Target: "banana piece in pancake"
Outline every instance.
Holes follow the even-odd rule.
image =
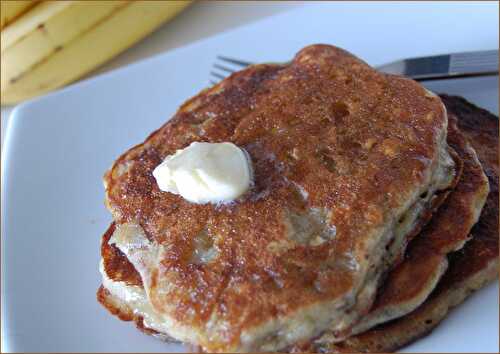
[[[298,345],[290,349],[295,351],[322,352],[392,352],[430,333],[446,316],[451,309],[465,300],[470,294],[498,278],[499,234],[499,189],[498,142],[499,126],[498,117],[468,102],[461,97],[440,95],[450,113],[457,116],[458,127],[475,150],[489,181],[489,192],[485,205],[482,209],[479,219],[472,229],[468,241],[462,249],[448,256],[449,267],[435,289],[424,303],[408,315],[376,327],[339,343],[325,341],[321,344],[312,342],[305,345]],[[443,251],[450,250],[462,240],[461,234],[449,234],[456,242],[447,243],[444,239],[436,238],[430,241]],[[456,223],[460,224],[462,220],[457,218]]]
[[[478,220],[489,192],[489,183],[475,152],[472,147],[458,129],[456,117],[449,113],[448,143],[458,154],[463,163],[462,173],[459,182],[444,203],[433,216],[431,222],[427,225],[416,239],[410,243],[405,259],[390,272],[385,280],[369,313],[363,317],[351,330],[343,333],[337,333],[327,332],[314,341],[317,347],[322,343],[339,342],[350,336],[361,333],[377,325],[403,316],[412,311],[422,304],[436,286],[448,267],[447,254],[461,249],[470,238],[470,230]],[[290,350],[300,350],[298,346]],[[306,349],[311,344],[305,344]]]
[[[325,45],[315,45],[302,49],[290,64],[253,66],[234,75],[185,103],[172,119],[141,144],[133,148],[119,158],[105,176],[106,202],[116,222],[116,228],[110,240],[127,258],[140,275],[147,302],[159,318],[161,326],[151,328],[183,342],[201,346],[205,351],[249,351],[276,350],[320,334],[330,327],[339,332],[348,328],[372,306],[381,277],[418,223],[420,216],[431,208],[430,201],[437,192],[448,188],[454,180],[455,169],[446,144],[447,116],[440,99],[412,80],[376,72],[365,63],[339,48]],[[194,205],[176,195],[159,191],[151,172],[164,158],[194,141],[230,141],[247,151],[253,163],[255,182],[253,188],[233,203],[221,205]],[[398,228],[398,220],[406,216],[410,219],[405,228]]]

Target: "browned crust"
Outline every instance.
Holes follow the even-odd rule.
[[[101,254],[105,271],[108,276],[115,281],[122,281],[130,285],[143,286],[140,275],[120,250],[113,244],[109,244],[109,241],[115,229],[115,223],[113,222],[101,239]]]
[[[473,292],[498,277],[499,233],[498,166],[498,118],[486,111],[477,107],[460,97],[442,95],[442,99],[449,111],[458,117],[458,125],[461,131],[467,138],[476,151],[490,184],[490,191],[479,220],[470,233],[471,239],[462,250],[452,253],[449,257],[449,269],[427,301],[409,315],[382,325],[359,335],[350,338],[341,343],[325,343],[317,345],[310,343],[295,346],[292,350],[298,351],[319,352],[389,352],[394,351],[426,335],[442,321],[450,310],[462,302]],[[445,245],[444,250],[449,249]]]
[[[459,128],[469,140],[471,144],[475,149],[490,183],[490,191],[479,221],[471,231],[472,240],[468,243],[474,246],[464,248],[463,251],[454,253],[450,260],[450,265],[454,265],[446,275],[446,281],[443,286],[449,283],[457,282],[487,267],[491,260],[499,258],[499,190],[498,186],[499,178],[499,122],[498,117],[468,102],[464,98],[453,96],[442,96],[443,100],[449,110],[453,111],[459,118],[458,123]]]
[[[157,244],[168,245],[170,255],[162,261],[163,272],[156,273],[160,278],[151,282],[159,286],[148,290],[155,307],[173,317],[178,323],[201,328],[214,315],[229,328],[219,350],[236,345],[242,331],[277,317],[284,318],[301,308],[338,299],[359,284],[365,284],[364,273],[355,269],[367,269],[373,264],[378,270],[378,260],[369,243],[380,238],[373,233],[392,221],[394,210],[402,210],[410,195],[420,191],[436,163],[440,141],[445,133],[446,118],[440,100],[427,94],[421,86],[411,80],[379,73],[360,60],[341,49],[325,45],[314,45],[301,50],[290,64],[252,66],[188,101],[171,120],[141,144],[120,157],[105,178],[108,205],[117,223],[129,222],[138,223]],[[245,148],[253,161],[256,184],[242,199],[229,206],[194,205],[173,194],[160,192],[151,173],[164,157],[194,141],[230,141]],[[312,207],[329,209],[332,216],[327,222],[336,227],[337,237],[316,247],[298,245],[278,254],[270,249],[270,244],[289,242],[283,221],[288,212],[307,213]],[[219,251],[216,262],[194,265],[190,261],[195,239],[200,232],[207,233]],[[361,266],[332,265],[325,269],[326,259],[349,259]],[[166,293],[161,291],[165,284],[176,284],[175,291]],[[308,192],[307,201],[298,192],[297,185]]]
[[[115,298],[110,294],[108,290],[101,285],[98,289],[96,296],[98,301],[102,305],[112,314],[124,321],[130,321],[135,320],[138,318],[128,306],[120,300]]]

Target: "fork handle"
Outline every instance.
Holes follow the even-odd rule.
[[[458,74],[481,73],[498,73],[499,57],[499,50],[490,50],[488,51],[456,53],[450,55],[450,65],[449,70],[450,74]]]
[[[445,78],[475,76],[494,75],[498,74],[498,50],[489,50],[487,51],[467,52],[447,54],[428,57],[407,59],[404,62],[404,75],[411,77],[417,80],[425,80]]]

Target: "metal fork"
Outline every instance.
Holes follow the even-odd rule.
[[[403,75],[418,81],[425,81],[443,79],[498,75],[499,55],[499,50],[488,50],[484,51],[465,52],[423,57],[409,58],[396,61],[376,67],[380,71],[392,74]],[[254,63],[224,56],[217,56],[210,73],[210,83],[214,84],[224,79],[233,73],[247,67]]]

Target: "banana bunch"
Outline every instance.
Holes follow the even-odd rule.
[[[126,49],[147,35],[165,21],[173,17],[191,2],[189,1],[68,1],[2,1],[1,0],[1,104],[10,104],[49,92],[75,80]]]

